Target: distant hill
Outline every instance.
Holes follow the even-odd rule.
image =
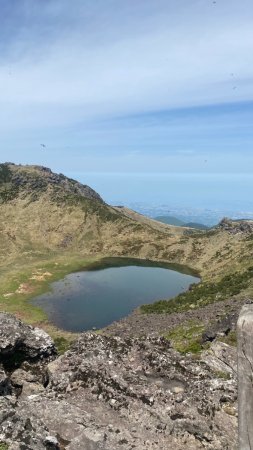
[[[202,230],[208,230],[209,228],[209,227],[205,225],[200,223],[190,222],[188,224],[187,222],[184,226],[192,228],[194,228]]]
[[[185,226],[185,222],[173,216],[158,216],[153,219],[156,220],[166,224],[177,226]]]
[[[203,230],[207,230],[209,227],[205,225],[200,223],[190,222],[185,222],[173,216],[158,216],[154,218],[154,219],[163,223],[176,226],[193,228]]]

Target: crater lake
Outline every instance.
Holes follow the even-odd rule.
[[[32,300],[33,305],[38,306],[45,311],[50,321],[58,327],[67,331],[78,332],[105,327],[111,323],[129,314],[136,308],[141,305],[163,299],[169,299],[188,289],[190,284],[198,282],[197,274],[183,266],[134,259],[120,258],[104,258],[81,271],[67,275],[64,279],[51,284],[51,291],[37,297]]]

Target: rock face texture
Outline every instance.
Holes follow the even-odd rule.
[[[202,338],[203,342],[213,341],[220,334],[226,335],[230,331],[235,331],[238,317],[243,304],[245,303],[245,299],[229,298],[229,299],[214,303],[201,308],[198,308],[184,312],[177,312],[169,314],[164,313],[158,314],[151,313],[149,314],[143,314],[136,308],[131,314],[105,327],[104,330],[107,334],[123,337],[130,337],[143,336],[149,334],[163,335],[167,333],[169,329],[182,324],[187,321],[193,321],[205,324],[205,331]]]
[[[42,330],[38,328],[34,328],[25,324],[10,314],[6,313],[0,313],[0,360],[4,366],[5,366],[9,369],[19,366],[22,361],[33,362],[44,360],[56,354],[54,343],[50,336]]]
[[[243,307],[239,317],[237,328],[238,334],[238,369],[239,381],[238,385],[239,397],[239,450],[251,450],[253,446],[253,431],[252,427],[253,415],[253,402],[252,387],[253,365],[253,344],[252,340],[253,320],[253,305],[251,304]]]
[[[119,337],[108,337],[91,333],[84,333],[68,352],[54,360],[47,353],[38,351],[37,355],[42,364],[35,363],[34,347],[32,352],[34,363],[23,362],[13,370],[1,369],[0,379],[3,383],[0,399],[0,441],[7,443],[10,450],[42,449],[67,450],[125,450],[136,449],[140,450],[189,449],[229,450],[236,449],[237,433],[236,402],[237,397],[234,367],[235,361],[235,350],[224,344],[214,342],[211,350],[197,358],[190,355],[182,356],[171,348],[167,340],[151,336],[141,339],[123,339]],[[37,331],[27,327],[28,334]],[[4,332],[3,321],[0,329]],[[43,364],[50,361],[46,368]]]
[[[7,182],[12,184],[12,192],[33,191],[33,192],[40,191],[42,192],[50,187],[60,189],[65,193],[79,195],[86,198],[104,202],[98,193],[88,186],[67,177],[62,174],[53,173],[49,168],[41,166],[18,166],[11,163],[6,163],[4,164],[0,164],[0,185]]]
[[[231,234],[236,234],[240,233],[247,234],[251,234],[253,230],[253,221],[248,221],[250,220],[244,221],[242,220],[238,221],[234,221],[227,218],[225,218],[219,223],[218,228],[222,229],[230,233]]]

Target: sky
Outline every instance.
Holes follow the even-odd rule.
[[[91,184],[108,201],[164,201],[197,206],[203,205],[253,209],[250,193],[253,188],[253,0],[127,0],[16,0],[0,0],[0,160],[24,164],[39,164]]]

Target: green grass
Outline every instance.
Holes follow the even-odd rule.
[[[218,229],[214,228],[209,229],[205,230],[191,229],[185,230],[183,234],[185,236],[190,236],[193,238],[197,238],[210,237],[214,236],[218,234]]]
[[[57,351],[60,355],[65,353],[69,349],[71,345],[71,341],[67,338],[63,336],[57,336],[59,337],[55,337],[54,340]]]
[[[0,450],[8,450],[9,448],[9,446],[5,443],[0,443]]]
[[[33,305],[30,301],[35,297],[50,290],[50,284],[54,281],[61,279],[68,274],[86,268],[97,259],[91,257],[81,258],[66,255],[58,257],[43,261],[44,260],[35,261],[26,267],[26,270],[15,270],[6,277],[4,273],[0,276],[0,310],[14,314],[23,321],[34,326],[39,326],[46,330],[52,337],[55,341],[59,353],[63,353],[66,350],[77,335],[73,333],[66,332],[58,329],[48,322],[47,316],[42,309]],[[48,272],[53,275],[44,279],[46,280],[31,280],[31,276],[41,268],[41,273]],[[29,292],[25,293],[16,293],[17,289],[24,283],[29,287]],[[7,293],[12,293],[12,295],[6,297]]]
[[[11,200],[15,198],[17,194],[18,190],[14,188],[12,184],[10,183],[6,183],[5,185],[0,187],[0,202],[2,203],[6,203]]]
[[[236,347],[237,345],[237,336],[235,331],[231,331],[225,336],[219,337],[218,340],[227,344],[231,346]]]
[[[0,164],[0,184],[6,183],[10,182],[12,177],[12,173],[8,166],[5,164]]]
[[[204,324],[198,322],[192,321],[188,321],[190,322],[182,324],[174,328],[168,333],[164,337],[169,340],[170,340],[174,348],[180,353],[185,354],[190,352],[195,354],[201,351],[203,348],[201,344],[201,340],[202,334],[205,328]]]
[[[214,371],[214,375],[218,378],[225,380],[229,380],[231,378],[230,373],[221,371]]]
[[[193,285],[189,291],[185,292],[170,300],[161,300],[154,303],[141,306],[140,308],[143,313],[169,313],[186,311],[205,306],[209,304],[228,299],[230,297],[236,296],[249,287],[253,278],[253,267],[249,267],[244,273],[236,272],[224,277],[219,281],[215,283],[207,282],[203,282],[199,284]]]
[[[0,203],[6,203],[16,198],[21,191],[26,194],[30,196],[30,201],[36,201],[41,193],[47,189],[47,183],[36,171],[30,172],[20,169],[18,172],[19,179],[19,183],[16,182],[14,178],[16,174],[5,164],[0,164]]]

